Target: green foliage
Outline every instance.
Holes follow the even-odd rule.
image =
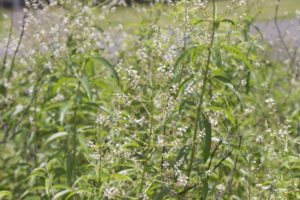
[[[129,8],[141,13],[141,19],[128,27],[110,25],[110,17],[115,11],[114,5],[109,4],[99,7],[66,1],[60,8],[49,8],[41,13],[46,17],[49,10],[55,12],[56,16],[39,18],[38,12],[31,11],[25,33],[11,79],[7,80],[7,76],[12,66],[6,64],[0,76],[0,128],[1,151],[0,156],[0,199],[196,199],[299,199],[300,164],[299,160],[300,106],[298,102],[300,93],[299,78],[292,72],[297,71],[295,61],[288,65],[269,56],[272,52],[268,45],[244,29],[249,25],[248,16],[239,18],[226,18],[210,11],[209,7],[196,1],[182,1],[167,8],[159,4],[146,7]],[[160,18],[164,11],[175,18],[168,24],[160,25]],[[13,59],[10,54],[7,64]],[[295,55],[295,60],[299,60],[299,55]]]

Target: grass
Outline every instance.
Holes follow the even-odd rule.
[[[275,5],[277,0],[250,0],[247,4],[237,9],[235,9],[233,13],[229,11],[228,17],[240,17],[243,13],[247,12],[251,15],[256,16],[258,21],[269,21],[273,19],[275,14]],[[109,21],[109,25],[116,25],[121,24],[127,26],[129,26],[142,19],[146,19],[135,9],[122,7],[117,9],[116,12],[112,13],[106,21]],[[278,15],[279,19],[284,19],[295,18],[295,14],[296,10],[300,10],[300,1],[294,0],[281,0],[280,7]],[[172,20],[168,14],[168,13],[173,11],[173,9],[167,6],[161,6],[162,10],[163,10],[161,14],[160,23],[162,25],[166,24],[169,25]],[[230,0],[217,1],[218,12],[222,14],[226,12],[228,6],[230,7],[232,1]],[[144,6],[140,9],[145,8]]]

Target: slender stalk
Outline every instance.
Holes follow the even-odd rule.
[[[232,188],[232,184],[235,172],[236,172],[237,166],[239,155],[236,155],[234,165],[230,178],[228,182],[228,199],[230,199]],[[242,137],[240,134],[239,139],[239,144],[238,148],[240,149],[242,141]]]
[[[152,114],[149,113],[150,120],[149,135],[148,139],[147,146],[145,154],[145,158],[143,166],[144,166],[143,170],[142,177],[140,185],[140,189],[139,192],[142,193],[143,187],[145,180],[146,170],[148,163],[149,155],[151,144],[152,137],[153,131],[153,119],[154,121]],[[152,103],[151,107],[152,106],[153,108],[153,103],[151,102]]]
[[[192,146],[190,163],[189,164],[187,176],[190,177],[193,166],[195,154],[196,146],[196,141],[198,130],[200,117],[203,109],[204,95],[206,91],[206,87],[208,79],[208,75],[211,62],[212,48],[214,44],[215,33],[216,13],[216,5],[215,0],[212,0],[213,7],[212,14],[213,14],[212,29],[209,47],[208,48],[208,55],[205,67],[203,78],[203,83],[200,96],[199,102],[197,107],[197,111],[196,118],[194,124],[195,124],[193,137],[193,141]]]
[[[284,39],[280,28],[278,22],[278,16],[279,8],[280,0],[278,0],[276,1],[275,14],[274,21],[275,27],[277,31],[281,42],[289,58],[292,59],[292,57],[289,50],[287,45]]]
[[[71,154],[73,161],[71,176],[71,180],[69,180],[69,184],[71,185],[74,181],[76,176],[76,161],[77,143],[77,125],[78,111],[80,104],[80,94],[81,82],[82,81],[78,80],[75,97],[74,108],[73,115],[72,130],[72,142],[71,140],[72,148],[72,156]],[[86,62],[83,63],[85,64],[83,64],[80,72],[79,73],[77,78],[79,79],[82,77],[85,67]]]
[[[229,157],[232,155],[232,151],[229,151],[219,162],[217,165],[216,164],[212,170],[213,173],[217,168],[219,168],[223,162],[224,161]]]
[[[11,64],[7,77],[7,81],[8,83],[10,78],[11,78],[13,70],[15,66],[15,63],[16,57],[19,51],[20,46],[22,42],[25,32],[26,24],[27,14],[26,12],[23,16],[22,22],[22,26],[21,31],[17,45],[17,46],[14,52]]]
[[[11,9],[10,12],[10,16],[11,20],[9,33],[8,40],[5,51],[3,59],[3,64],[1,70],[1,74],[3,74],[7,62],[8,52],[10,45],[12,37],[13,27],[14,23],[13,16],[13,9]]]
[[[223,143],[222,138],[218,143],[213,151],[208,165],[207,170],[209,170],[211,166],[213,158],[214,158],[215,154],[219,147],[222,143],[222,141]]]

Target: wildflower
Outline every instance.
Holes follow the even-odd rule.
[[[220,191],[221,192],[225,191],[225,186],[222,184],[218,184],[216,187],[216,189]]]
[[[163,136],[159,135],[157,139],[157,141],[158,145],[163,146],[164,144],[164,140]]]
[[[104,192],[104,196],[108,198],[109,199],[116,199],[117,196],[119,192],[117,188],[113,187],[109,187],[111,188],[106,188]]]
[[[177,184],[178,186],[182,186],[183,187],[187,185],[188,181],[188,177],[185,175],[181,173],[180,174],[177,179]]]
[[[281,129],[279,129],[278,134],[279,136],[283,138],[284,136],[288,134],[288,127],[285,126]]]
[[[55,101],[63,101],[65,98],[66,97],[62,94],[58,94],[52,99]]]
[[[205,173],[208,177],[211,176],[212,172],[212,170],[208,170],[206,171],[205,172]]]
[[[254,112],[255,111],[255,107],[253,106],[251,106],[245,109],[245,113],[246,115]]]
[[[96,146],[93,141],[88,141],[87,146],[91,148],[95,148]]]
[[[99,125],[101,125],[106,124],[104,123],[108,120],[107,119],[104,115],[100,114],[98,114],[96,118],[96,119],[95,123]]]
[[[101,156],[100,155],[99,153],[95,152],[91,154],[90,157],[95,160],[99,160]]]
[[[261,135],[260,135],[256,137],[256,142],[258,143],[262,143],[264,139],[265,138]]]
[[[241,85],[244,86],[248,83],[247,82],[244,78],[241,82]]]
[[[269,98],[265,100],[265,104],[266,102],[270,108],[271,107],[275,104],[275,102],[273,98]]]

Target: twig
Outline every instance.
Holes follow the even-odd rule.
[[[11,9],[10,12],[10,16],[11,20],[9,34],[8,41],[6,47],[5,53],[3,59],[3,64],[1,70],[1,74],[3,74],[7,62],[8,52],[10,45],[12,37],[13,27],[14,23],[13,16],[13,9]]]
[[[219,147],[222,143],[222,141],[223,143],[222,138],[218,143],[213,151],[207,168],[208,171],[210,167],[215,154]]]
[[[280,28],[278,22],[278,16],[279,8],[280,0],[278,0],[276,1],[275,14],[274,21],[275,27],[279,35],[280,40],[285,50],[286,51],[289,58],[292,59],[292,57],[290,53],[286,43],[284,39]]]
[[[231,192],[232,188],[232,183],[233,179],[237,166],[238,159],[239,155],[236,155],[236,156],[233,169],[231,175],[231,176],[228,182],[228,199],[230,199]],[[240,134],[239,139],[239,144],[238,148],[240,149],[242,140],[242,136]]]
[[[232,151],[229,152],[221,159],[217,165],[216,164],[212,171],[213,173],[217,168],[221,167],[220,166],[223,162],[224,161],[229,157],[232,155]]]
[[[227,153],[219,162],[213,169],[211,172],[213,173],[216,169],[220,167],[223,162],[230,156],[232,155],[232,151],[231,151]],[[178,195],[182,195],[194,188],[199,185],[200,185],[201,182],[200,182],[198,183],[197,183],[191,186],[186,188],[182,191],[176,194]],[[209,178],[209,175],[208,176]]]
[[[11,77],[15,64],[16,57],[18,53],[20,46],[22,42],[23,37],[25,33],[26,21],[27,17],[27,13],[24,13],[22,21],[22,25],[21,32],[19,38],[18,43],[13,55],[12,61],[8,74],[7,79],[7,83]]]

